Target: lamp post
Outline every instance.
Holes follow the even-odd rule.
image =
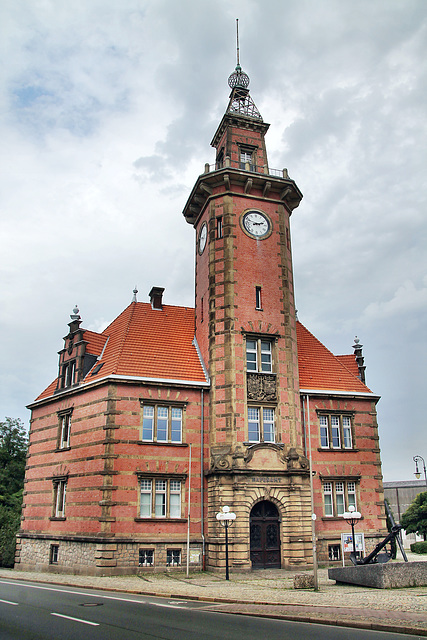
[[[424,458],[421,456],[417,455],[413,457],[413,459],[415,463],[415,471],[414,475],[415,475],[417,479],[419,479],[421,474],[419,470],[418,463],[418,461],[422,462],[426,487],[427,487],[427,479],[426,466]]]
[[[342,517],[346,520],[347,524],[351,525],[352,531],[352,544],[353,548],[354,562],[357,563],[356,549],[356,545],[354,529],[354,525],[359,521],[361,517],[361,513],[356,511],[354,505],[349,505],[349,511],[342,514]]]
[[[228,529],[236,518],[236,514],[230,511],[230,506],[223,506],[220,512],[216,514],[216,518],[225,529],[225,539],[226,561],[226,580],[229,580],[229,569],[228,546]]]

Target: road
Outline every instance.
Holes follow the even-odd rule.
[[[21,581],[0,579],[0,640],[221,640],[258,640],[263,637],[272,640],[400,640],[411,636],[303,623],[218,613],[205,610],[211,605],[205,602],[176,600],[52,585],[44,585]]]

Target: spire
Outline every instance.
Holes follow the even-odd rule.
[[[230,101],[227,109],[227,113],[236,113],[258,119],[262,121],[262,117],[255,104],[250,96],[248,88],[250,81],[249,77],[242,69],[240,65],[239,46],[238,18],[236,19],[237,43],[237,62],[235,70],[228,78],[228,84],[232,90],[230,96]]]

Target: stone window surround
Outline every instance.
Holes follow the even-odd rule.
[[[354,417],[356,412],[353,410],[345,410],[323,409],[317,408],[316,412],[318,416],[319,424],[319,439],[320,437],[320,416],[327,416],[328,426],[328,446],[322,446],[318,447],[318,451],[337,451],[341,452],[346,451],[357,452],[358,450],[355,446],[355,440]],[[331,417],[333,416],[339,418],[340,440],[340,447],[333,447],[332,440]],[[346,417],[350,418],[351,440],[351,447],[343,447],[344,441],[343,424],[342,417]]]
[[[188,401],[176,401],[147,398],[140,398],[140,431],[141,439],[137,442],[140,444],[147,444],[183,446],[188,446],[183,441],[185,432],[186,412]],[[168,439],[157,441],[157,409],[160,407],[164,407],[168,408]],[[154,408],[153,440],[143,439],[143,430],[144,406],[150,406]],[[181,423],[181,439],[178,441],[171,440],[171,410],[174,408],[178,408],[182,410]]]
[[[71,419],[74,407],[63,409],[57,411],[58,421],[58,425],[57,446],[55,451],[61,451],[70,449],[70,441]],[[68,436],[65,441],[63,437],[66,428],[68,432]],[[68,423],[65,422],[68,420]]]
[[[344,511],[348,510],[349,503],[348,500],[348,483],[354,483],[355,508],[357,509],[357,505],[360,501],[360,498],[358,490],[360,486],[360,476],[330,476],[319,474],[319,478],[322,484],[322,493],[324,514],[321,520],[328,521],[334,520],[339,521],[343,521],[342,515],[337,515],[336,487],[337,483],[342,483],[344,486]],[[332,486],[332,501],[333,515],[325,515],[325,498],[324,487],[325,483],[330,483]],[[363,515],[360,519],[363,520]]]
[[[166,516],[154,516],[154,508],[155,488],[152,486],[152,516],[138,516],[134,518],[134,522],[156,522],[160,521],[165,522],[177,522],[186,521],[186,518],[182,518],[184,492],[187,473],[179,474],[155,472],[148,472],[136,471],[135,473],[138,479],[138,514],[140,513],[141,505],[141,496],[140,483],[142,479],[150,480],[154,482],[157,480],[167,480],[166,511]],[[181,484],[181,490],[180,494],[181,498],[181,517],[179,518],[169,517],[170,499],[170,481],[179,481]]]

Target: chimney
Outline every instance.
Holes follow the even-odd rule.
[[[364,358],[362,354],[362,349],[363,345],[359,344],[360,342],[359,338],[356,335],[354,342],[353,348],[356,361],[359,371],[359,377],[362,382],[365,383],[365,371],[366,367],[364,365]]]
[[[152,309],[158,310],[162,310],[163,309],[162,302],[162,298],[164,290],[164,288],[158,287],[152,287],[152,288],[149,294]]]

